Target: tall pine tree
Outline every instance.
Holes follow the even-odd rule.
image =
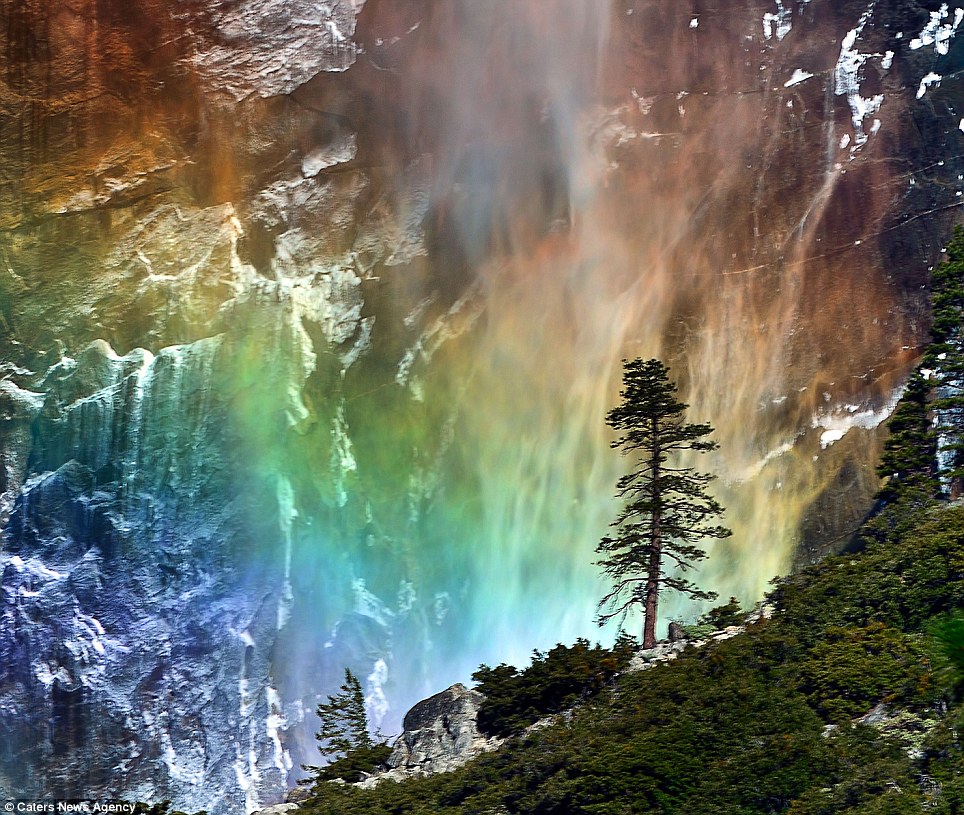
[[[617,496],[625,503],[612,525],[616,533],[603,538],[595,550],[604,557],[596,563],[613,582],[612,590],[599,601],[599,624],[628,612],[633,606],[642,606],[644,615],[643,648],[653,647],[656,642],[655,629],[661,588],[667,587],[699,599],[714,599],[715,593],[702,590],[680,575],[707,555],[699,545],[703,540],[729,537],[729,529],[712,523],[724,510],[705,490],[713,476],[682,465],[680,455],[689,451],[704,453],[716,449],[718,445],[706,437],[714,430],[709,424],[688,424],[683,421],[687,405],[676,398],[677,386],[669,380],[669,371],[658,359],[629,361],[624,361],[622,402],[607,414],[606,423],[620,434],[611,446],[634,459],[633,469],[617,481]]]
[[[316,711],[322,723],[316,737],[319,743],[319,751],[328,763],[324,766],[301,765],[303,769],[313,773],[313,777],[302,779],[298,784],[313,785],[315,794],[319,794],[320,786],[328,782],[356,783],[383,766],[393,750],[384,740],[374,741],[370,734],[361,684],[355,675],[346,667],[344,681],[337,694],[329,695],[327,703],[319,704]]]

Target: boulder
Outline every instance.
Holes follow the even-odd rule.
[[[683,625],[675,621],[670,621],[668,628],[668,638],[671,643],[673,643],[687,639],[687,636],[685,631]]]
[[[300,786],[291,789],[286,793],[285,798],[286,803],[300,804],[307,800],[311,797],[311,793],[307,787]]]
[[[300,808],[298,804],[293,802],[286,802],[268,806],[256,811],[253,815],[284,815]]]
[[[394,750],[387,763],[391,767],[430,773],[450,770],[462,764],[471,756],[483,751],[488,740],[478,732],[477,714],[484,697],[479,691],[469,689],[459,683],[415,705],[405,716],[403,722],[404,731],[396,742]]]
[[[405,714],[403,724],[404,730],[395,743],[393,751],[387,762],[390,769],[386,772],[375,774],[361,782],[360,786],[369,787],[387,778],[398,780],[410,776],[452,771],[476,755],[497,748],[503,740],[482,736],[477,727],[477,714],[484,697],[480,692],[458,683],[418,703]]]

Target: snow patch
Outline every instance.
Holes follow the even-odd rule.
[[[44,583],[63,579],[67,575],[49,568],[35,557],[25,561],[20,557],[16,555],[11,555],[7,561],[11,565],[13,565],[18,574],[24,574],[27,578],[32,578]]]
[[[792,29],[792,12],[790,8],[784,8],[782,0],[775,0],[777,9],[776,13],[768,12],[764,14],[763,21],[763,31],[765,39],[769,40],[775,35],[778,41],[782,41]]]
[[[821,428],[820,443],[821,449],[825,450],[841,439],[853,428],[868,430],[874,429],[890,417],[903,392],[902,387],[895,390],[883,407],[877,410],[853,404],[839,407],[828,413],[814,417],[811,424],[814,429]]]
[[[944,2],[938,11],[931,12],[930,20],[920,34],[909,43],[910,50],[917,50],[926,46],[934,46],[938,55],[947,55],[950,43],[955,35],[958,28],[964,19],[964,8],[955,8],[953,22],[946,21],[950,15],[948,4]]]
[[[405,353],[398,366],[395,379],[398,384],[412,388],[416,399],[421,398],[413,372],[413,367],[419,362],[428,363],[439,349],[448,341],[459,337],[472,327],[482,313],[483,305],[480,295],[481,288],[477,282],[468,289],[464,295],[451,306],[447,313],[434,321]]]
[[[791,87],[800,83],[814,76],[814,74],[798,68],[794,72],[790,79],[784,83],[784,87]]]
[[[394,615],[379,598],[367,589],[365,579],[356,577],[352,584],[354,599],[354,608],[355,612],[372,619],[384,626],[388,626]]]
[[[413,583],[403,579],[400,583],[398,594],[398,612],[400,616],[404,616],[410,612],[415,606],[417,598],[417,592]]]
[[[636,104],[639,111],[642,115],[647,115],[651,112],[652,107],[655,102],[657,97],[646,97],[640,96],[636,89],[632,87],[631,91],[631,95]]]
[[[204,761],[203,750],[196,747],[186,759],[179,756],[172,743],[170,733],[164,728],[159,734],[161,745],[164,751],[163,760],[168,769],[171,778],[199,787],[204,781]]]
[[[690,20],[689,27],[692,29],[697,29],[699,25],[699,20],[698,18],[694,18]]]
[[[836,95],[846,95],[851,112],[854,131],[854,143],[851,149],[851,154],[868,141],[869,135],[863,131],[863,121],[878,112],[884,100],[884,94],[878,94],[869,98],[862,97],[860,90],[862,79],[861,75],[863,67],[869,58],[880,54],[863,54],[856,50],[856,43],[869,19],[874,7],[872,4],[861,16],[856,27],[849,32],[842,41],[840,54],[834,70],[835,88]]]
[[[239,741],[235,744],[236,754],[234,768],[238,786],[244,794],[245,800],[245,814],[249,815],[261,808],[257,787],[260,777],[257,764],[257,757],[254,747],[254,734],[250,732],[249,741],[249,748],[245,756]]]
[[[920,85],[916,95],[917,100],[923,98],[927,91],[932,86],[939,86],[943,78],[942,76],[934,72],[930,72],[921,79]]]
[[[279,527],[284,545],[284,566],[282,590],[278,600],[276,626],[279,631],[284,628],[290,618],[291,608],[294,602],[294,596],[291,580],[292,558],[292,528],[294,520],[300,515],[295,505],[294,491],[290,480],[282,474],[277,477],[276,498],[278,504],[279,522]]]
[[[372,672],[368,675],[366,683],[365,706],[369,724],[377,730],[390,710],[390,706],[384,690],[384,686],[388,680],[389,673],[387,663],[382,659],[377,659],[373,666]]]
[[[287,720],[283,713],[280,694],[270,683],[266,688],[266,696],[268,708],[268,715],[266,719],[266,732],[273,746],[274,760],[274,765],[285,775],[292,769],[293,763],[288,751],[283,748],[280,736],[281,731],[287,726]]]
[[[330,457],[330,464],[337,498],[338,506],[343,507],[348,503],[348,476],[357,470],[357,462],[354,456],[349,426],[347,420],[345,402],[343,398],[339,403],[336,413],[332,421],[331,434],[332,443]]]
[[[752,480],[758,476],[769,463],[792,451],[796,440],[791,440],[785,442],[770,450],[760,459],[745,469],[736,480],[740,483]]]

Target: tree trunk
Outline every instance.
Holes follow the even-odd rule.
[[[660,450],[657,420],[652,418],[653,446],[651,461],[652,478],[651,485],[653,506],[651,522],[650,547],[647,579],[644,602],[644,611],[643,648],[651,648],[656,646],[656,625],[658,606],[659,583],[661,575],[661,509],[659,501]]]
[[[642,646],[645,650],[656,646],[656,625],[658,601],[658,592],[660,572],[660,551],[658,547],[654,547],[650,554],[649,569],[645,592],[643,642]]]

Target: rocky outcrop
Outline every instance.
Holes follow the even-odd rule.
[[[271,805],[255,811],[252,815],[284,815],[297,812],[300,808],[298,803],[292,802],[285,802],[283,803]]]
[[[680,654],[689,647],[700,648],[735,637],[746,631],[747,626],[755,624],[773,616],[774,607],[768,603],[760,603],[746,615],[742,624],[726,626],[722,628],[708,631],[697,636],[688,635],[684,627],[676,623],[670,623],[670,638],[657,643],[653,648],[639,650],[631,659],[626,672],[646,670],[677,659]]]
[[[400,780],[406,777],[452,771],[476,755],[496,749],[504,740],[496,738],[487,738],[479,733],[477,726],[478,709],[484,698],[482,694],[459,683],[418,703],[405,715],[402,733],[395,742],[393,751],[386,763],[389,770],[372,775],[360,784],[365,787],[386,780]]]
[[[354,40],[356,15],[366,0],[333,0],[329,3],[310,0],[242,0],[242,2],[212,4],[209,20],[213,23],[209,38],[193,56],[194,65],[212,88],[225,92],[236,101],[242,101],[253,94],[268,97],[291,93],[322,72],[347,70],[355,61],[358,48]]]

